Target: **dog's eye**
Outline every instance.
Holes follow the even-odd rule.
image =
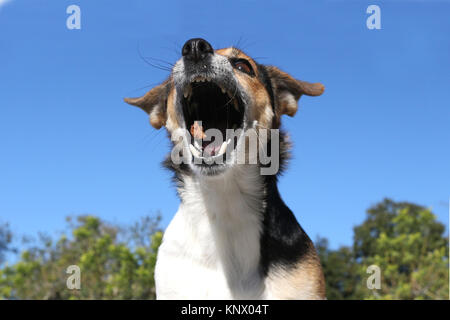
[[[234,59],[236,60],[232,60],[231,62],[234,68],[240,71],[249,75],[254,75],[254,73],[253,69],[248,61],[244,59]]]

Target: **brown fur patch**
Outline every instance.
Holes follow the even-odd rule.
[[[258,68],[254,60],[243,52],[236,48],[226,48],[217,50],[215,52],[230,58],[246,59],[250,64],[256,76],[251,77],[244,74],[237,70],[233,70],[236,78],[240,84],[252,99],[252,105],[250,109],[252,119],[257,120],[259,125],[258,129],[264,128],[269,129],[271,128],[273,113],[269,94],[262,83],[259,80]]]
[[[266,69],[268,74],[274,91],[277,107],[277,114],[276,115],[279,123],[279,118],[284,114],[291,116],[295,115],[298,109],[298,101],[303,94],[311,96],[320,96],[324,91],[325,87],[319,83],[311,83],[304,81],[298,80],[277,68],[272,66],[267,66]]]
[[[154,128],[159,129],[166,124],[167,116],[166,109],[167,111],[167,102],[170,97],[170,93],[174,91],[171,77],[161,84],[148,91],[144,96],[136,98],[125,98],[124,101],[132,105],[136,106],[140,108],[149,114],[150,119],[150,123]]]
[[[259,127],[257,128],[266,128],[270,129],[272,121],[273,113],[270,98],[263,84],[255,77],[249,77],[235,70],[235,75],[241,85],[251,98],[251,103],[252,105],[250,109],[252,118],[258,121]]]
[[[313,247],[310,252],[300,260],[295,267],[287,269],[279,267],[270,271],[266,283],[273,295],[271,298],[284,300],[287,299],[298,299],[302,300],[319,299],[326,299],[325,286],[325,281],[320,262]]]
[[[231,47],[229,48],[224,48],[215,50],[216,53],[227,57],[230,57],[232,53],[232,49]]]
[[[165,124],[167,128],[170,132],[174,131],[176,129],[181,127],[178,121],[178,119],[175,106],[176,96],[176,91],[173,85],[168,95],[166,108],[167,110],[167,115],[166,124]]]

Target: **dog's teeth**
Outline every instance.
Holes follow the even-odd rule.
[[[191,82],[204,82],[209,81],[207,82],[211,81],[211,78],[209,77],[198,76],[194,78]]]
[[[194,139],[194,146],[200,153],[201,149],[201,148],[197,140]]]
[[[228,142],[226,141],[224,142],[223,142],[219,150],[218,155],[220,155],[224,153],[225,152],[228,145]]]
[[[231,141],[231,139],[226,140],[228,141],[223,142],[220,148],[218,153],[216,154],[219,155],[223,155],[221,154],[225,153],[226,149],[230,143]]]
[[[222,87],[220,87],[223,94],[227,93],[226,92],[226,89]]]
[[[189,87],[186,87],[183,92],[184,98],[187,98],[189,95],[189,90],[190,92]]]
[[[191,144],[189,144],[189,147],[191,152],[194,156],[198,158],[201,157],[200,152]]]

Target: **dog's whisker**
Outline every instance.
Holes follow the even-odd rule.
[[[162,63],[166,64],[171,67],[175,66],[173,65],[175,64],[168,61],[162,59],[151,57],[146,56],[145,58],[144,56],[144,58],[156,61],[160,63]]]
[[[152,63],[145,57],[143,55],[140,49],[139,42],[137,48],[139,56],[142,60],[150,66],[155,67],[153,68],[159,69],[165,71],[172,71],[172,69],[167,67],[168,66],[161,66],[157,64]]]

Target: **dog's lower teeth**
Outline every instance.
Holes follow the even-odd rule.
[[[183,91],[183,94],[184,98],[188,98],[190,95],[192,91],[192,89],[190,85],[186,85],[186,86]]]
[[[200,153],[201,149],[201,148],[197,140],[194,139],[194,146]]]
[[[191,152],[195,157],[200,158],[201,156],[200,152],[191,144],[189,144],[189,147]]]
[[[227,144],[225,141],[221,146],[221,148],[219,150],[218,155],[220,155],[224,153],[226,149],[227,145]]]
[[[189,148],[192,154],[197,158],[202,158],[202,154],[201,149],[197,141],[194,140],[194,144],[189,144]],[[215,155],[216,156],[220,156],[224,154],[228,146],[231,141],[231,139],[226,140],[228,141],[223,142],[219,150]]]
[[[194,78],[192,82],[204,82],[205,80],[206,79],[200,76],[196,77],[195,80]]]
[[[221,86],[221,90],[224,95],[226,93],[226,89],[222,87]]]
[[[220,149],[219,150],[218,155],[222,155],[225,152],[228,145],[231,141],[231,139],[227,139],[229,140],[222,143],[224,144],[222,144]]]

